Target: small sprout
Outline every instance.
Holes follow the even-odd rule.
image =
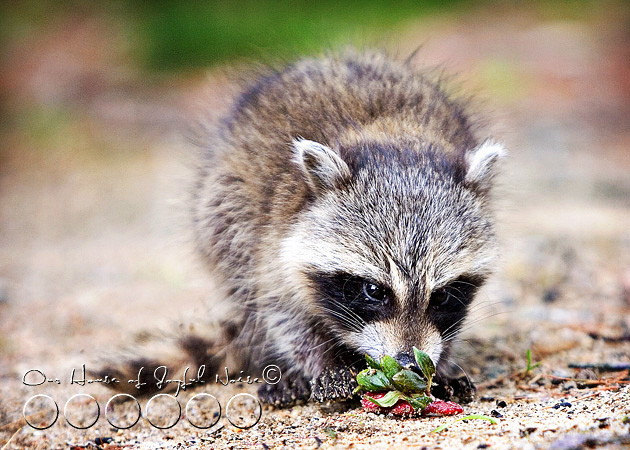
[[[337,431],[332,428],[328,427],[323,430],[330,438],[336,439],[337,437]]]
[[[436,433],[440,432],[449,427],[453,425],[455,422],[465,420],[471,420],[475,419],[488,421],[492,424],[499,423],[494,418],[484,415],[469,415],[464,417],[456,419],[450,422],[451,423],[444,424],[431,431],[432,433]]]
[[[525,370],[525,374],[527,374],[532,370],[540,366],[542,362],[538,362],[534,364],[532,364],[532,358],[531,351],[529,348],[526,353],[526,358],[527,366]]]

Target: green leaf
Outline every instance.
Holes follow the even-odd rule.
[[[404,397],[404,395],[398,391],[393,390],[389,392],[379,399],[373,398],[368,395],[365,396],[368,400],[382,407],[390,407],[394,405],[399,399]]]
[[[365,356],[368,366],[374,369],[381,370],[382,370],[382,368],[380,364],[375,359],[371,357],[366,353]]]
[[[382,369],[385,374],[390,380],[399,372],[404,368],[395,360],[395,359],[388,355],[385,355],[381,360]]]
[[[428,354],[420,350],[413,346],[414,355],[417,363],[419,367],[425,376],[427,380],[431,380],[436,371],[435,367],[433,362]]]
[[[357,382],[359,386],[363,389],[367,391],[375,392],[379,392],[391,389],[391,385],[388,379],[382,371],[373,369],[365,369],[357,374]]]
[[[423,395],[418,395],[414,396],[407,396],[403,398],[408,401],[415,411],[423,410],[433,401],[430,397]]]
[[[455,422],[463,420],[471,420],[475,419],[484,420],[494,424],[498,423],[498,421],[491,417],[483,415],[469,415],[464,417],[456,419],[450,422],[451,423],[444,424],[431,431],[431,432],[435,433],[440,432],[449,427],[453,425]]]
[[[525,370],[526,373],[528,373],[535,368],[539,367],[542,363],[538,362],[536,364],[532,364],[532,358],[531,351],[529,348],[526,353],[526,358],[527,366]]]
[[[414,372],[410,370],[402,370],[395,374],[392,379],[396,387],[403,392],[408,393],[419,393],[423,392],[427,389],[427,385],[425,381],[419,375]]]
[[[531,367],[532,359],[531,354],[531,350],[529,349],[527,349],[526,354],[527,368]]]

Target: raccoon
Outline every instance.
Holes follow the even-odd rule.
[[[383,53],[349,51],[300,60],[280,70],[271,70],[255,79],[236,97],[228,113],[204,137],[191,204],[192,222],[196,245],[219,287],[211,294],[211,317],[227,307],[212,339],[196,331],[174,341],[176,358],[207,365],[211,371],[226,360],[240,369],[255,372],[272,363],[283,372],[279,384],[265,384],[259,391],[260,400],[279,407],[309,400],[340,400],[352,397],[356,373],[365,366],[365,353],[376,359],[388,354],[405,366],[416,370],[412,349],[416,347],[429,354],[445,387],[455,375],[448,356],[475,294],[490,274],[496,250],[490,195],[497,164],[505,152],[502,145],[480,137],[477,124],[466,111],[466,103],[449,98],[438,81]],[[132,374],[138,366],[158,366],[145,354],[127,365]]]
[[[488,139],[480,139],[475,120],[466,112],[466,102],[453,101],[432,78],[382,53],[349,51],[301,60],[260,76],[236,98],[229,112],[207,136],[193,193],[192,214],[196,245],[220,287],[222,299],[233,309],[223,324],[230,332],[224,343],[241,366],[257,370],[271,363],[281,367],[282,382],[264,386],[259,393],[262,400],[282,407],[311,398],[318,401],[351,398],[356,372],[365,366],[364,353],[376,358],[389,354],[406,367],[414,367],[413,346],[429,354],[443,380],[453,377],[448,355],[475,293],[491,273],[496,246],[490,195],[497,164],[505,152],[503,146]]]

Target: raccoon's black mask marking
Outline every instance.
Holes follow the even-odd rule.
[[[359,331],[364,324],[379,320],[383,320],[401,313],[393,293],[389,288],[381,286],[375,282],[341,272],[331,274],[321,273],[311,273],[307,275],[319,296],[316,300],[321,303],[324,315],[329,311],[331,315],[331,319],[337,323],[339,327],[351,331]],[[462,276],[435,291],[431,294],[426,311],[426,315],[437,328],[443,336],[456,334],[459,330],[477,291],[485,281],[483,277],[475,276]],[[370,289],[377,291],[377,295],[370,295]],[[412,302],[417,304],[422,302]]]
[[[340,327],[350,331],[359,331],[365,323],[384,319],[397,313],[396,309],[393,294],[389,288],[382,286],[375,282],[341,272],[331,274],[321,273],[311,273],[307,275],[318,294],[318,300],[326,311],[332,312],[332,317]]]
[[[431,295],[427,312],[430,319],[444,337],[456,334],[461,327],[469,306],[474,298],[476,292],[480,288],[484,281],[483,277],[467,276],[462,276],[443,287],[435,290]]]

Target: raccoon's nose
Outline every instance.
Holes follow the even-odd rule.
[[[415,358],[413,354],[408,352],[398,352],[394,357],[398,363],[406,369],[411,370],[418,373],[421,373],[416,363]]]

